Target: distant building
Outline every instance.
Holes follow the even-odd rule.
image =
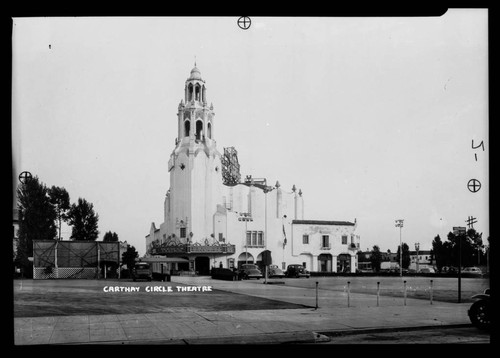
[[[418,253],[418,257],[416,251],[411,251],[409,252],[410,256],[410,264],[409,269],[417,271],[417,266],[418,264],[418,269],[427,268],[434,268],[435,263],[432,259],[431,251],[429,250],[419,250]]]
[[[284,268],[289,264],[303,264],[309,271],[332,272],[355,272],[360,239],[356,232],[357,222],[304,219],[304,199],[302,191],[294,186],[290,190],[284,190],[277,181],[274,186],[270,186],[265,178],[254,178],[249,175],[241,181],[236,151],[233,147],[225,148],[222,154],[218,150],[215,139],[215,114],[213,104],[208,105],[206,84],[196,65],[185,83],[184,98],[179,104],[177,116],[178,130],[174,149],[169,158],[170,187],[165,196],[163,223],[158,227],[152,222],[146,238],[146,251],[149,256],[161,255],[172,258],[183,258],[188,261],[177,266],[194,273],[208,274],[211,267],[235,268],[247,263],[260,264],[264,250],[269,250],[274,264]]]

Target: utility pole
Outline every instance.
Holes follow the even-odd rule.
[[[398,219],[394,222],[396,223],[395,226],[400,228],[400,266],[400,277],[402,277],[402,256],[403,254],[401,230],[403,226],[403,223],[404,219]]]

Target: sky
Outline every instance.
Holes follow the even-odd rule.
[[[488,46],[488,9],[450,9],[442,17],[254,17],[248,31],[237,27],[237,17],[51,17],[13,18],[12,107],[13,182],[17,186],[19,172],[28,171],[46,185],[65,187],[74,203],[81,197],[92,203],[99,216],[100,240],[106,231],[116,232],[121,240],[135,246],[141,256],[145,251],[145,238],[153,221],[158,228],[163,219],[163,201],[169,186],[168,162],[177,134],[177,107],[184,95],[184,84],[196,62],[207,87],[207,99],[215,108],[214,136],[219,150],[231,146],[236,147],[242,174],[266,179],[270,185],[279,181],[283,190],[291,191],[293,184],[304,193],[304,219],[357,221],[362,250],[378,245],[382,251],[396,251],[401,239],[412,249],[417,241],[421,250],[430,250],[433,238],[439,234],[443,240],[454,226],[465,226],[469,215],[478,219],[473,228],[489,237]],[[480,181],[481,189],[473,194],[466,186],[471,178]],[[72,230],[65,225],[62,236],[68,239]],[[395,227],[395,219],[404,219],[403,229]]]

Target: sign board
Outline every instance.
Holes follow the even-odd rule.
[[[464,227],[453,227],[453,233],[454,235],[458,235],[465,234],[466,232],[466,228]]]
[[[272,264],[272,260],[271,253],[269,250],[266,250],[262,252],[262,264],[267,266]]]

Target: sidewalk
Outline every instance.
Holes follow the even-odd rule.
[[[252,344],[298,342],[311,343],[330,339],[319,332],[342,332],[363,331],[369,329],[394,329],[448,325],[470,325],[467,313],[470,304],[435,302],[431,305],[427,300],[407,299],[405,306],[402,298],[381,297],[377,307],[376,296],[351,293],[348,308],[346,292],[319,291],[318,309],[315,309],[315,297],[311,298],[311,289],[293,287],[276,284],[268,284],[240,281],[236,282],[218,281],[216,289],[310,306],[312,308],[264,310],[220,311],[216,312],[177,308],[170,308],[167,312],[139,314],[70,316],[19,318],[14,319],[15,345],[50,344]],[[171,284],[182,283],[189,285],[213,285],[214,281],[209,278],[199,277],[176,277]]]

